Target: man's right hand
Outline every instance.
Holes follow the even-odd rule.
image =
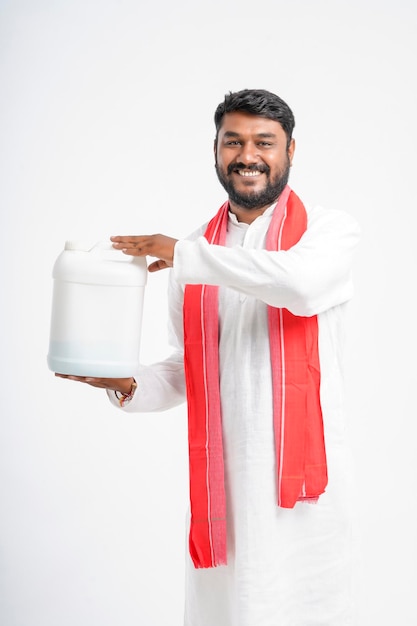
[[[134,379],[133,377],[125,378],[110,378],[88,377],[77,376],[55,373],[56,377],[72,380],[88,384],[94,387],[117,391],[123,394],[129,394],[132,390]]]

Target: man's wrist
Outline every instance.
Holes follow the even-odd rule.
[[[137,387],[137,383],[135,379],[133,377],[132,380],[130,391],[128,393],[116,390],[115,393],[116,397],[118,400],[121,407],[123,407],[126,403],[130,402],[133,397],[134,394]]]

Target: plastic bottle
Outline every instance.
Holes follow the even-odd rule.
[[[64,249],[56,260],[53,269],[53,290],[49,349],[47,360],[49,369],[57,373],[82,376],[119,378],[133,376],[138,369],[144,295],[147,278],[147,266],[145,258],[128,256],[113,248],[111,242],[104,241],[94,244],[77,241],[66,241]]]

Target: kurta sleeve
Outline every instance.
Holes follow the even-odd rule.
[[[297,244],[286,251],[271,251],[235,246],[231,248],[210,244],[201,236],[192,241],[183,239],[176,243],[174,257],[174,276],[180,283],[217,285],[234,289],[246,295],[257,298],[272,306],[287,309],[295,315],[312,316],[349,300],[353,295],[352,272],[353,254],[359,240],[360,230],[356,220],[346,212],[317,207],[309,211],[307,229]]]
[[[158,412],[166,410],[185,402],[185,386],[183,356],[183,337],[182,314],[183,288],[173,280],[172,272],[169,281],[168,293],[169,311],[168,334],[169,342],[173,350],[170,356],[164,360],[150,365],[141,365],[135,376],[138,386],[132,399],[121,408],[113,390],[107,392],[111,403],[126,412]]]

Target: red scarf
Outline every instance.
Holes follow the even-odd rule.
[[[226,534],[226,508],[219,383],[218,334],[218,287],[206,285],[186,285],[184,297],[184,356],[188,411],[191,515],[189,549],[195,567],[212,567],[227,563]],[[291,509],[298,500],[316,501],[327,485],[327,470],[322,417],[320,402],[320,367],[318,349],[318,316],[306,317],[295,316],[287,310],[268,306],[268,316],[273,394],[273,417],[276,457],[277,493],[278,506]],[[266,241],[266,250],[287,250],[297,243],[307,227],[307,215],[303,204],[296,194],[287,186],[282,193],[273,214]],[[229,206],[227,201],[207,226],[205,236],[210,244],[225,245]]]

